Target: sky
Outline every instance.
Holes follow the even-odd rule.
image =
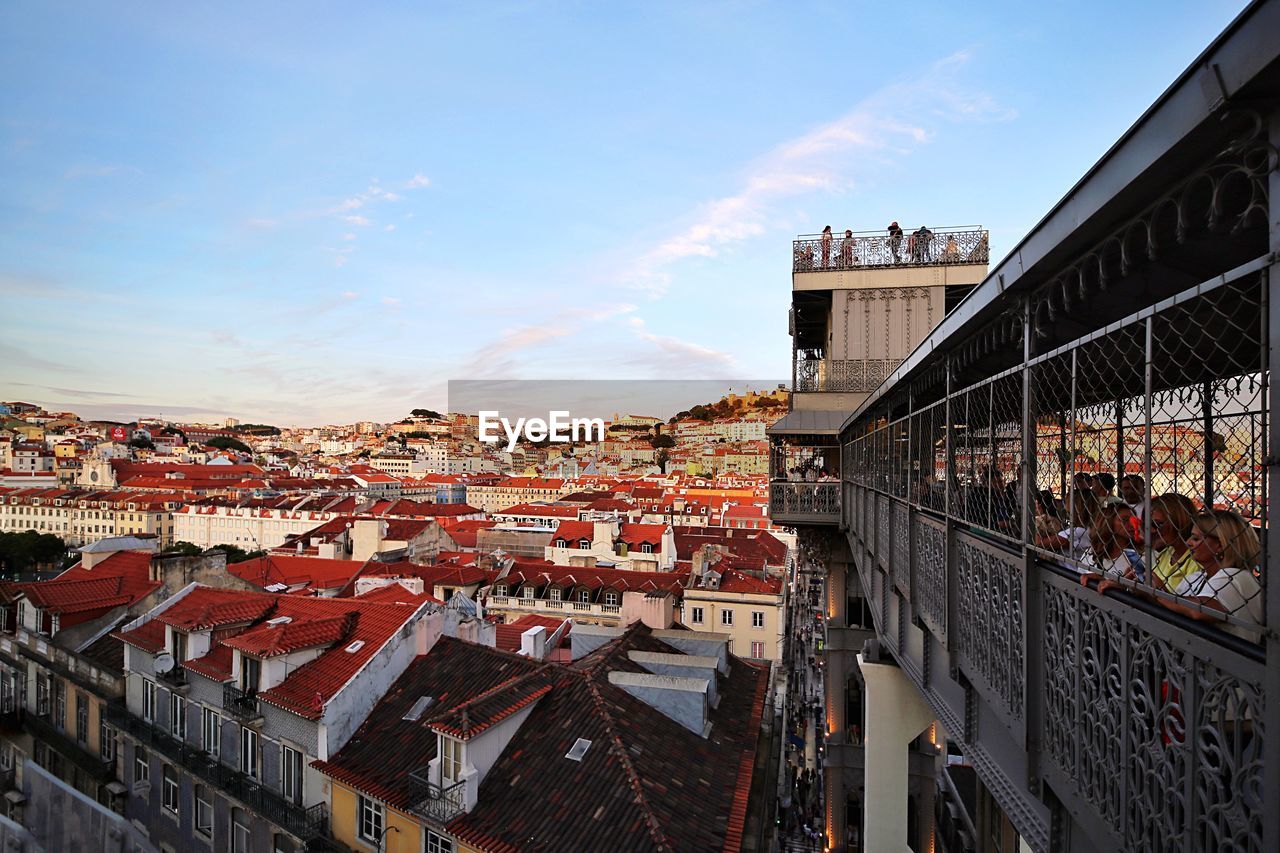
[[[1246,5],[1242,2],[848,3],[775,2],[518,3],[55,3],[10,1],[0,6],[0,396],[94,417],[236,418],[285,426],[399,419],[414,407],[444,408],[449,379],[695,379],[789,376],[790,240],[823,229],[980,225],[990,230],[993,260],[1005,255]]]

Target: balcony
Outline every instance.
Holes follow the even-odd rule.
[[[493,595],[489,597],[487,604],[488,609],[516,609],[545,614],[557,618],[576,618],[593,617],[611,619],[617,619],[621,612],[621,604],[612,604],[532,598]]]
[[[855,232],[850,238],[838,233],[825,241],[821,235],[803,235],[793,242],[793,273],[801,273],[903,267],[953,266],[969,264],[988,264],[990,255],[988,231],[982,229],[965,227],[933,229],[927,239],[918,240],[913,232],[906,229],[900,238],[891,237],[886,231]]]
[[[114,703],[106,706],[107,720],[112,726],[127,733],[173,763],[180,766],[224,794],[237,800],[250,810],[305,842],[324,837],[328,833],[327,804],[323,802],[307,807],[292,802],[276,792],[264,787],[260,781],[222,764],[208,753],[182,741],[163,729],[130,714],[125,706]]]
[[[770,483],[770,518],[777,524],[837,524],[840,519],[840,484],[836,482],[821,482],[817,483],[801,482],[775,481]]]
[[[901,363],[901,359],[833,359],[809,356],[806,352],[797,351],[794,356],[793,370],[794,390],[798,392],[861,393],[874,391],[894,370]]]
[[[261,717],[256,692],[246,691],[232,684],[228,683],[223,685],[223,706],[226,711],[237,718],[243,720],[253,720]]]
[[[429,767],[424,767],[410,774],[409,790],[412,804],[409,811],[439,826],[444,826],[466,811],[466,799],[465,782],[459,782],[443,787],[430,781]]]

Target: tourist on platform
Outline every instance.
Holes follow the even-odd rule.
[[[1103,504],[1094,515],[1089,526],[1089,549],[1081,559],[1081,583],[1086,584],[1089,578],[1101,576],[1106,579],[1117,580],[1129,576],[1141,581],[1144,573],[1141,559],[1133,547],[1131,529],[1127,518],[1131,513],[1127,506],[1117,502]]]
[[[851,267],[858,261],[854,253],[855,243],[851,229],[846,229],[840,248],[840,254],[841,266],[846,269]]]
[[[897,221],[893,221],[888,227],[888,242],[892,255],[892,261],[895,265],[900,262],[899,251],[903,237],[903,230],[899,225]]]
[[[825,269],[830,267],[833,235],[831,226],[829,225],[823,229],[821,236],[821,267]]]
[[[1116,482],[1115,476],[1104,472],[1093,476],[1092,481],[1092,488],[1095,495],[1101,500],[1113,495]]]
[[[930,259],[930,246],[932,238],[932,232],[926,227],[922,225],[912,236],[914,242],[912,254],[914,260],[918,263],[928,262]]]
[[[1132,509],[1139,518],[1143,518],[1144,506],[1147,491],[1144,478],[1136,474],[1127,474],[1118,481],[1119,494]]]
[[[1260,625],[1264,622],[1263,591],[1256,573],[1260,566],[1261,548],[1257,534],[1243,518],[1232,510],[1203,510],[1196,515],[1188,544],[1202,570],[1186,577],[1173,592],[1200,608],[1163,598],[1158,599],[1163,606],[1201,621],[1222,621],[1226,613]],[[1224,631],[1254,642],[1261,641],[1261,631],[1234,624],[1222,624]]]
[[[949,235],[945,246],[943,255],[941,261],[949,263],[954,263],[960,261],[960,255],[958,245],[954,235]]]
[[[1078,561],[1089,549],[1089,525],[1098,508],[1098,498],[1090,491],[1085,490],[1073,492],[1069,525],[1054,537],[1057,541],[1047,540],[1036,544],[1049,549],[1061,551]]]

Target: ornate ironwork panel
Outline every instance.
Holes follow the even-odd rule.
[[[914,229],[895,235],[884,232],[860,232],[848,237],[841,235],[807,235],[793,242],[793,273],[817,272],[900,266],[941,266],[967,264],[987,264],[990,256],[988,231],[980,229],[963,229],[946,228],[935,230]]]
[[[933,633],[945,644],[946,633],[947,591],[947,574],[945,529],[936,523],[918,514],[912,519],[915,581],[915,603],[919,616]]]
[[[890,520],[889,516],[891,505],[888,497],[882,494],[876,494],[876,527],[875,552],[880,565],[887,568],[890,554],[889,542],[890,530]]]
[[[1106,826],[1126,850],[1264,850],[1262,819],[1267,807],[1262,791],[1262,696],[1257,674],[1246,676],[1207,659],[1212,647],[1187,647],[1139,627],[1127,618],[1133,612],[1055,576],[1044,585],[1044,709],[1042,741],[1044,759],[1074,785],[1074,794],[1095,812],[1090,818]]]
[[[893,541],[892,574],[895,586],[905,596],[909,597],[911,568],[910,531],[910,512],[907,505],[895,501],[891,503],[893,513],[892,520],[892,535]]]
[[[1016,558],[964,534],[957,537],[955,574],[959,622],[957,640],[962,664],[972,679],[983,684],[1010,721],[1022,720],[1024,711],[1025,650],[1023,612],[1023,570]]]

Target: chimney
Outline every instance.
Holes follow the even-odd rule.
[[[610,682],[696,734],[704,738],[710,733],[710,724],[708,720],[709,683],[706,678],[612,671],[607,675]]]
[[[521,636],[521,647],[520,654],[534,660],[542,661],[546,659],[547,653],[547,632],[545,626],[537,626],[524,631]]]

